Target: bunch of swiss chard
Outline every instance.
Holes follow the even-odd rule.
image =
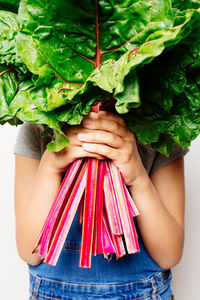
[[[200,5],[199,0],[148,0],[124,1],[112,0],[100,1],[87,0],[53,1],[23,0],[19,1],[11,0],[0,0],[0,73],[0,124],[8,123],[16,125],[28,122],[44,124],[43,136],[47,135],[51,137],[51,141],[47,146],[48,151],[59,151],[69,144],[69,140],[63,132],[62,127],[65,122],[71,125],[80,124],[84,115],[88,114],[92,107],[98,103],[104,110],[112,101],[116,112],[123,115],[129,127],[136,136],[138,141],[168,156],[176,142],[182,148],[190,145],[191,141],[197,137],[200,132]],[[79,266],[90,266],[91,253],[115,253],[119,257],[123,256],[124,250],[121,235],[124,234],[129,254],[139,251],[136,234],[132,217],[139,214],[125,186],[121,175],[112,162],[106,160],[103,164],[92,159],[76,161],[68,170],[57,197],[41,232],[36,248],[40,247],[40,254],[47,261],[55,264],[75,212],[79,206],[79,222],[83,222],[83,229],[80,260]],[[123,225],[124,215],[132,221]],[[119,207],[122,196],[125,207]],[[65,187],[65,182],[72,183]],[[91,225],[86,228],[86,222]],[[91,180],[94,184],[89,187]],[[97,199],[101,193],[101,200]]]

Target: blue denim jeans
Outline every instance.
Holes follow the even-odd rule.
[[[42,262],[39,266],[29,266],[30,292],[30,296],[29,300],[43,300],[47,299],[62,300],[78,299],[79,300],[107,299],[118,300],[138,299],[147,300],[153,299],[168,300],[172,299],[172,292],[170,284],[172,280],[172,275],[171,270],[165,270],[159,267],[153,259],[149,255],[145,248],[140,235],[136,220],[134,218],[138,234],[138,239],[140,248],[140,252],[135,254],[125,256],[117,260],[114,254],[109,261],[105,259],[103,255],[92,256],[92,268],[78,268],[80,250],[81,232],[81,225],[78,224],[78,213],[77,213],[72,224],[56,266],[51,266]]]

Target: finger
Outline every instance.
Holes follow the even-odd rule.
[[[95,153],[92,153],[87,151],[81,146],[82,147],[76,146],[78,147],[73,147],[73,160],[80,159],[78,158],[90,157],[102,160],[105,159],[105,156]]]
[[[83,126],[88,129],[95,129],[107,131],[122,137],[130,135],[130,130],[119,123],[113,120],[103,119],[102,118],[96,119],[92,119],[88,117],[83,120]]]
[[[77,134],[82,128],[83,130],[83,126],[81,125],[68,125],[67,123],[67,126],[62,128],[62,132],[63,131],[65,135],[69,136],[75,134]]]
[[[127,127],[127,125],[125,121],[122,116],[118,115],[120,114],[115,114],[111,112],[101,111],[97,114],[99,114],[100,118],[103,118],[115,121],[122,125],[122,126]]]
[[[98,113],[92,112],[91,111],[88,115],[89,118],[94,119],[101,119],[99,118],[115,121],[122,125],[122,126],[127,127],[126,123],[122,117],[120,115],[111,113],[112,112],[100,111]],[[84,117],[83,120],[86,118],[88,117]]]
[[[68,147],[71,145],[81,146],[83,144],[79,141],[81,140],[77,138],[77,135],[80,133],[86,133],[91,132],[91,131],[87,129],[82,126],[78,126],[74,127],[68,129],[70,130],[65,131],[65,135],[66,135],[70,142],[70,145]]]
[[[82,132],[78,134],[78,138],[81,142],[94,143],[105,144],[111,147],[115,148],[119,148],[123,146],[124,144],[124,140],[119,136],[112,133],[100,130],[93,130],[88,132],[82,133]]]
[[[96,144],[84,143],[83,144],[82,146],[84,150],[91,153],[95,153],[102,156],[109,158],[112,160],[116,160],[118,156],[117,153],[120,151],[108,146],[100,144]]]

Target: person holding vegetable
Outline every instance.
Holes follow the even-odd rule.
[[[0,69],[1,83],[0,124],[21,125],[14,151],[16,158],[15,193],[16,239],[19,256],[28,264],[30,283],[30,300],[59,299],[111,299],[115,300],[132,299],[173,299],[171,284],[172,277],[171,268],[180,262],[184,244],[184,165],[183,156],[189,151],[190,142],[200,134],[199,121],[199,39],[200,9],[198,0],[184,1],[171,0],[103,1],[62,1],[10,0],[2,1],[0,24]],[[107,216],[112,223],[117,246],[131,239],[132,245],[125,243],[121,257],[113,247],[103,255],[112,253],[106,260],[102,254],[92,255],[92,267],[90,267],[91,249],[96,253],[100,242],[104,244]],[[82,214],[83,226],[79,225],[78,204]],[[101,105],[101,111],[91,112],[92,107]],[[140,215],[134,213],[134,203]],[[82,262],[78,268],[79,252]],[[100,192],[95,199],[97,186]],[[84,209],[81,199],[84,192]],[[85,239],[81,239],[82,227]],[[84,252],[89,256],[82,260]],[[112,205],[108,209],[109,198]],[[63,196],[65,187],[68,193]]]
[[[179,263],[182,256],[184,244],[184,203],[185,199],[184,182],[184,155],[188,152],[188,148],[182,149],[175,144],[168,158],[150,147],[139,143],[134,134],[130,131],[123,118],[115,113],[101,111],[97,113],[90,112],[88,116],[84,117],[81,125],[63,127],[64,132],[70,140],[70,145],[58,152],[48,152],[45,147],[48,141],[40,137],[42,125],[30,123],[24,123],[20,128],[14,151],[16,155],[15,186],[16,239],[19,257],[26,262],[29,268],[30,284],[30,299],[120,299],[159,299],[166,300],[173,299],[173,293],[170,285],[172,278],[171,268]],[[140,252],[135,254],[125,256],[117,260],[114,257],[108,261],[101,255],[93,256],[92,269],[77,268],[77,263],[79,255],[81,234],[81,227],[78,223],[76,215],[56,266],[51,266],[44,263],[38,253],[31,254],[40,231],[58,191],[63,175],[68,165],[77,159],[84,157],[92,157],[102,160],[108,158],[112,160],[122,173],[124,180],[139,211],[140,215],[135,218],[137,227]]]

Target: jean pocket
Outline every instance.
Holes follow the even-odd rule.
[[[69,241],[65,241],[65,243],[63,249],[65,251],[80,251],[81,243],[77,241],[73,241],[71,240]]]

